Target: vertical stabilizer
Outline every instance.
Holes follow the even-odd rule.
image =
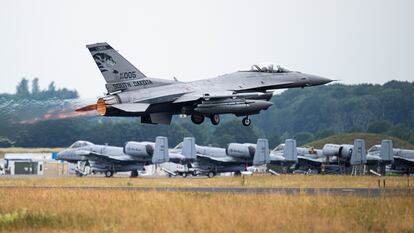
[[[166,137],[165,137],[160,136],[156,137],[155,145],[155,149],[153,154],[152,161],[153,164],[158,164],[162,163],[167,162],[169,161],[168,144],[168,138]]]
[[[380,158],[381,156],[382,161],[392,162],[394,161],[393,154],[393,145],[392,140],[382,140],[381,145],[380,154]]]
[[[106,87],[109,93],[120,91],[125,91],[132,90],[171,84],[176,81],[172,81],[152,78],[147,77],[139,70],[108,44],[104,42],[105,43],[101,43],[91,44],[86,46],[89,50],[95,62],[103,76],[106,81]]]
[[[367,160],[366,155],[365,141],[362,139],[355,139],[354,144],[352,151],[350,163],[352,165],[359,165],[366,164]]]
[[[295,161],[296,164],[297,160],[297,153],[296,140],[292,139],[286,139],[285,142],[284,150],[283,155],[287,161]]]
[[[183,141],[182,154],[184,157],[186,161],[195,161],[196,159],[196,153],[195,142],[195,138],[191,137],[185,137]]]
[[[269,154],[270,154],[269,148],[269,144],[267,139],[258,139],[255,152],[253,159],[253,165],[261,165],[266,164],[270,162],[270,158]]]

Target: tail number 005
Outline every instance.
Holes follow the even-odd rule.
[[[134,71],[130,72],[124,72],[120,73],[120,78],[123,79],[127,79],[136,78],[136,72]]]

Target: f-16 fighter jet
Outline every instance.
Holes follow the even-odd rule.
[[[145,165],[152,164],[158,164],[169,161],[168,150],[168,141],[166,137],[157,137],[155,143],[151,142],[137,142],[131,141],[126,143],[124,147],[118,147],[103,145],[96,145],[90,142],[84,141],[77,141],[68,148],[61,152],[59,152],[56,159],[78,164],[77,165],[76,170],[77,175],[81,176],[90,174],[91,173],[104,173],[106,177],[111,177],[116,172],[122,172],[131,171],[131,177],[135,177],[138,176],[138,171],[143,170]]]
[[[215,126],[220,123],[220,114],[233,114],[237,116],[244,116],[242,123],[246,126],[251,125],[250,115],[258,114],[262,110],[266,110],[272,105],[271,98],[275,89],[304,87],[322,85],[331,82],[332,80],[317,76],[294,71],[290,71],[279,66],[263,66],[253,65],[250,70],[244,70],[207,79],[189,82],[180,82],[176,80],[168,80],[148,77],[123,57],[107,43],[86,45],[106,81],[107,94],[97,100],[97,103],[77,109],[77,111],[86,111],[97,110],[101,116],[118,116],[141,117],[141,123],[158,124],[170,124],[173,115],[183,114],[190,115],[193,123],[201,124],[207,116]]]
[[[225,148],[221,148],[196,145],[197,158],[197,162],[193,163],[193,165],[197,172],[197,174],[207,174],[208,177],[214,177],[217,173],[232,172],[239,173],[246,170],[247,166],[257,166],[269,163],[270,160],[269,155],[269,147],[267,139],[258,139],[257,144],[245,143],[231,143]]]

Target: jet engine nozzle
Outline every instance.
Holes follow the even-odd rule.
[[[98,99],[96,106],[96,109],[101,116],[106,116],[110,115],[108,109],[109,106],[111,105],[120,103],[119,99],[114,95],[109,95],[111,96],[106,96]]]

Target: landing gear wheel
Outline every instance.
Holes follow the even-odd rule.
[[[215,114],[211,116],[210,119],[212,124],[214,125],[218,125],[220,122],[220,116],[217,114]]]
[[[187,177],[187,173],[183,172],[185,173],[182,173],[182,177],[185,178]]]
[[[134,177],[138,177],[138,171],[136,170],[132,170],[134,171],[131,171],[130,177],[133,178]]]
[[[191,114],[191,119],[194,124],[199,124],[203,123],[205,117],[202,115],[197,114],[193,114],[192,116]]]
[[[207,176],[209,177],[207,178],[211,178],[215,176],[214,172],[208,172]]]
[[[105,177],[112,177],[113,175],[113,171],[109,170],[108,169],[105,173]]]
[[[242,124],[245,126],[250,126],[251,122],[250,118],[248,117],[244,117],[242,120]]]

